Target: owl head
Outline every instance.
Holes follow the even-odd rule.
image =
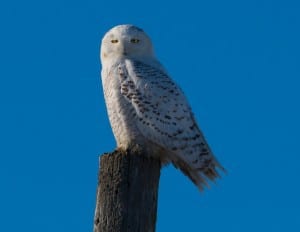
[[[114,59],[122,57],[139,58],[149,58],[154,56],[153,47],[150,39],[145,32],[141,29],[135,26],[131,25],[118,25],[109,30],[105,35],[102,40],[101,49],[101,60],[103,61],[109,59]]]

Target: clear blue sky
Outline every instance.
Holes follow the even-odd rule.
[[[141,27],[152,37],[158,57],[174,79],[184,90],[193,108],[195,115],[215,153],[229,173],[201,195],[191,182],[172,166],[163,169],[160,183],[157,231],[211,231],[249,232],[256,231],[300,231],[300,155],[299,140],[300,122],[300,1],[235,0],[191,1],[92,1],[56,0],[46,1],[11,1],[1,1],[0,6],[0,157],[0,231],[61,232],[69,231],[79,232],[92,230],[98,167],[98,155],[114,150],[115,144],[106,113],[100,79],[99,45],[104,32],[118,24],[130,23]]]

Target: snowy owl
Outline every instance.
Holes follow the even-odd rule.
[[[137,145],[142,148],[149,154],[155,158],[159,158],[163,164],[171,162],[193,181],[193,182],[201,191],[205,185],[208,186],[206,179],[214,180],[218,176],[217,168],[224,170],[217,160],[214,156],[196,122],[187,100],[182,91],[177,85],[169,76],[154,54],[153,47],[150,39],[142,29],[132,25],[119,25],[108,31],[103,38],[101,46],[102,81],[108,114],[112,129],[119,149],[128,149]]]

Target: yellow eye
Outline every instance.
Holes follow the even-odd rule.
[[[112,40],[111,39],[111,43],[118,43],[118,40],[116,39]]]
[[[134,38],[129,41],[132,43],[137,43],[141,40],[137,39]]]

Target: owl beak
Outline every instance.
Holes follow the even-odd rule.
[[[119,54],[123,56],[127,56],[127,52],[125,47],[125,43],[124,45],[121,41],[118,46],[118,50]]]
[[[123,50],[123,55],[125,56],[129,55],[128,54],[125,48]]]
[[[128,54],[127,51],[126,47],[122,44],[120,47],[120,49],[121,53],[125,56]]]

